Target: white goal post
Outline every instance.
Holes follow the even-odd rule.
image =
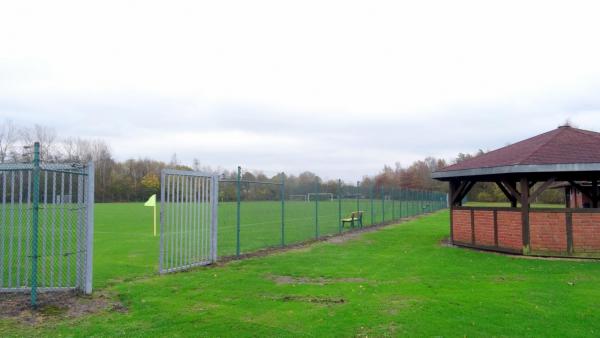
[[[308,196],[304,194],[291,194],[288,199],[291,201],[308,201]]]
[[[308,193],[307,198],[308,201],[313,201],[316,195],[320,201],[325,200],[333,201],[334,197],[333,193]]]

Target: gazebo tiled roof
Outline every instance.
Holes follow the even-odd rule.
[[[432,177],[440,179],[457,176],[470,176],[528,172],[532,171],[537,172],[544,171],[548,172],[563,171],[594,171],[600,169],[600,133],[566,126],[562,126],[556,129],[481,155],[441,169],[434,173]]]

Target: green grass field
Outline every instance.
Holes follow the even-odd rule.
[[[95,274],[96,298],[102,293],[122,302],[127,311],[104,311],[79,318],[51,317],[36,325],[20,324],[12,320],[0,319],[0,336],[236,336],[482,336],[598,336],[600,329],[600,315],[597,310],[597,300],[600,296],[600,272],[597,261],[566,261],[526,259],[442,246],[439,241],[448,235],[448,213],[444,211],[402,224],[390,226],[372,233],[363,234],[344,242],[317,243],[302,249],[164,276],[155,275],[158,243],[151,233],[152,214],[146,208],[132,204],[99,204],[96,209]]]
[[[144,207],[142,203],[101,203],[95,205],[95,236],[94,287],[102,287],[115,280],[154,273],[158,270],[159,238],[153,236],[152,208]],[[60,285],[74,285],[76,264],[75,255],[64,255],[60,253],[76,251],[74,220],[81,215],[69,210],[55,212],[48,208],[48,216],[43,209],[40,218],[39,253],[47,265],[40,264],[40,285],[50,281],[65,283]],[[339,202],[335,201],[320,201],[317,209],[314,202],[285,201],[284,243],[288,245],[315,239],[317,235],[324,236],[339,233]],[[241,253],[249,253],[263,248],[280,247],[282,242],[281,213],[281,201],[242,201],[241,206],[241,216],[240,245]],[[12,269],[0,269],[0,285],[8,285],[9,279],[13,285],[25,285],[29,280],[31,243],[26,228],[0,227],[0,251],[13,262]],[[426,203],[401,201],[361,200],[341,200],[341,216],[345,217],[358,208],[364,211],[364,226],[418,214]],[[219,205],[218,256],[230,256],[236,254],[236,202],[223,202]],[[26,204],[20,208],[0,210],[0,220],[4,224],[16,224],[25,219],[32,220]],[[49,243],[52,231],[64,238],[62,245]],[[64,228],[50,226],[52,222],[60,223],[61,218],[72,221],[61,223],[72,225]],[[53,261],[62,263],[54,269],[47,269]],[[112,260],[112,264],[103,264],[99,260]],[[315,220],[318,212],[318,231]],[[348,225],[343,231],[350,230]]]
[[[128,278],[155,273],[158,269],[159,239],[152,234],[152,209],[136,203],[96,204],[95,228],[94,286],[99,287]],[[279,202],[264,201],[262,202],[242,202],[241,209],[240,245],[242,253],[248,253],[264,248],[281,246],[281,211]],[[314,239],[316,235],[315,214],[315,203],[285,201],[285,244],[294,244]],[[384,219],[384,211],[386,221],[396,218],[416,215],[421,206],[416,202],[397,202],[385,201],[385,205],[380,201],[374,202],[372,210],[369,200],[360,200],[358,206],[364,213],[364,226],[379,223]],[[231,202],[219,203],[218,255],[223,256],[235,255],[236,250],[236,204]],[[319,236],[330,235],[339,233],[337,201],[321,201],[318,208],[319,222]],[[356,209],[356,200],[344,200],[342,204],[342,215],[346,216]],[[104,265],[96,260],[100,257],[110,257],[114,260],[112,265]],[[349,231],[347,224],[343,231]]]

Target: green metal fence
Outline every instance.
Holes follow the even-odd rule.
[[[353,230],[352,223],[341,221],[351,217],[353,212],[362,211],[362,227],[370,226],[397,221],[446,208],[446,193],[434,191],[416,190],[390,186],[357,184],[353,185],[344,184],[340,179],[334,187],[330,182],[326,185],[317,178],[312,183],[293,187],[286,184],[285,175],[279,175],[278,179],[262,181],[245,178],[240,167],[235,178],[223,178],[220,182],[219,222],[218,231],[218,256],[238,256],[269,248],[283,247],[313,240]],[[354,229],[361,227],[359,222],[355,222]]]

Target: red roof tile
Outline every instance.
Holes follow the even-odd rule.
[[[484,154],[438,170],[440,172],[481,168],[488,168],[517,165],[571,164],[578,163],[600,163],[600,133],[564,126],[539,135]]]

